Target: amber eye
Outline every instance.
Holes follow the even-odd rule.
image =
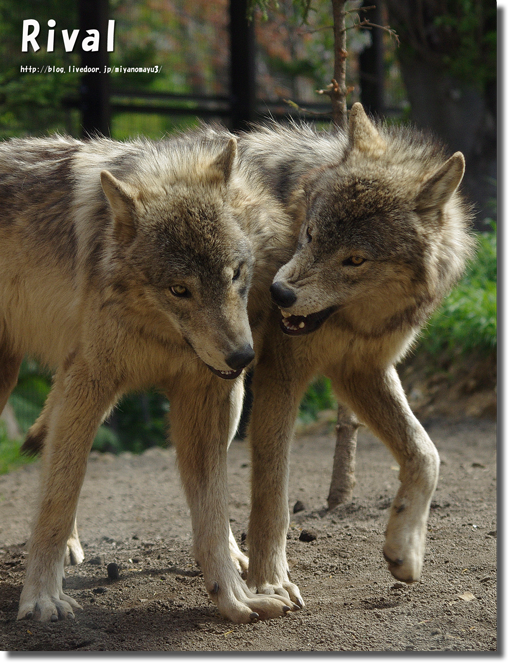
[[[362,264],[366,261],[366,259],[360,256],[352,256],[342,262],[345,265],[355,266],[359,266]]]
[[[306,235],[307,241],[308,243],[312,241],[311,227],[308,227],[306,230]]]
[[[189,297],[191,295],[188,289],[185,287],[181,285],[175,285],[170,287],[170,292],[175,296],[181,298]]]
[[[240,276],[241,272],[241,265],[239,265],[236,270],[235,269],[232,277],[232,281],[236,281]]]

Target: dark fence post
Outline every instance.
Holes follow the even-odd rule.
[[[255,121],[256,93],[255,62],[255,40],[254,21],[247,21],[248,0],[230,0],[230,66],[231,74],[230,78],[231,84],[230,92],[231,98],[231,117],[232,129],[246,129],[247,123]]]
[[[249,123],[254,121],[256,117],[256,78],[255,55],[255,37],[254,18],[250,22],[247,18],[248,0],[230,0],[229,6],[230,20],[229,30],[230,36],[230,94],[231,116],[231,129],[236,130],[247,129]],[[238,438],[245,438],[253,399],[251,391],[251,372],[248,371],[245,382],[245,396],[243,408],[237,434]]]
[[[99,31],[100,37],[99,51],[85,51],[81,48],[81,67],[99,68],[98,73],[86,73],[82,76],[80,91],[80,104],[82,115],[82,133],[85,137],[96,132],[106,136],[110,136],[110,97],[109,74],[105,73],[105,69],[108,65],[107,38],[109,11],[109,0],[79,0],[79,15],[80,41],[86,34],[86,30],[94,29]]]
[[[384,64],[383,31],[373,27],[371,31],[372,42],[370,46],[362,51],[359,55],[359,73],[361,93],[360,100],[364,107],[365,111],[374,115],[382,115],[384,111]],[[373,6],[374,2],[364,2],[363,6],[372,6],[373,8],[361,14],[362,18],[366,18],[372,23],[376,25],[382,25],[382,13],[379,6]]]

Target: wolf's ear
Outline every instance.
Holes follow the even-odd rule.
[[[230,138],[225,148],[213,162],[211,166],[218,171],[226,183],[229,180],[231,175],[234,162],[237,152],[237,140],[234,138]]]
[[[103,170],[100,175],[101,183],[104,192],[111,206],[113,212],[115,224],[115,234],[118,239],[124,242],[130,242],[134,239],[136,232],[134,221],[135,204],[133,194],[128,186],[117,179],[108,170]]]
[[[386,144],[377,130],[366,114],[361,103],[357,102],[351,108],[349,119],[349,128],[348,132],[350,145],[352,149],[368,153],[376,157],[381,155],[386,150]]]
[[[422,211],[432,208],[442,207],[447,203],[458,187],[463,177],[465,169],[465,161],[462,152],[457,152],[444,163],[433,175],[429,177],[421,187],[415,199],[415,210]]]

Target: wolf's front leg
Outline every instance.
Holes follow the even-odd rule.
[[[243,581],[232,560],[229,547],[229,533],[227,474],[227,449],[231,411],[231,403],[242,396],[241,378],[238,386],[212,375],[205,367],[203,372],[197,371],[196,379],[191,386],[190,376],[175,381],[174,388],[169,389],[171,434],[176,450],[181,477],[191,512],[195,557],[203,572],[206,589],[222,615],[236,623],[246,623],[259,618],[263,619],[281,616],[294,607],[288,598],[276,596],[269,598],[252,593]],[[178,389],[185,384],[186,390]]]
[[[58,371],[55,387],[59,397],[48,421],[48,430],[44,445],[39,509],[34,528],[29,544],[26,579],[21,595],[18,619],[34,619],[42,621],[51,621],[74,616],[73,610],[81,606],[62,591],[63,566],[67,540],[72,531],[78,498],[86,469],[87,459],[95,433],[103,414],[113,397],[114,391],[102,381],[100,375],[92,372],[85,362],[76,359],[66,373]]]
[[[43,409],[36,421],[30,428],[21,449],[22,452],[27,455],[38,455],[42,453],[48,433],[48,429],[52,411],[58,405],[59,393],[57,386],[54,385],[47,398]],[[75,517],[72,531],[68,540],[65,555],[65,565],[76,565],[82,563],[84,559],[84,553],[80,542],[76,519]],[[103,416],[102,421],[106,418],[107,412]]]
[[[308,373],[302,363],[297,363],[293,354],[294,341],[285,339],[278,345],[272,340],[262,354],[256,367],[252,386],[253,392],[253,404],[249,432],[252,451],[252,504],[248,534],[249,566],[247,582],[249,587],[261,594],[277,594],[287,597],[301,608],[304,604],[298,587],[290,581],[286,555],[286,540],[289,521],[288,498],[289,455],[295,421],[300,401],[308,379]]]
[[[388,562],[390,572],[398,579],[409,583],[420,579],[424,557],[427,522],[431,500],[437,484],[439,469],[439,455],[433,443],[410,409],[395,368],[391,367],[386,370],[376,370],[369,373],[362,371],[348,373],[344,371],[342,377],[333,378],[333,385],[340,399],[345,399],[358,416],[388,447],[400,466],[400,487],[392,504],[384,548],[384,555]]]
[[[51,417],[51,412],[58,401],[58,389],[54,386],[47,398],[43,409],[36,421],[30,428],[21,449],[22,452],[27,455],[38,455],[42,453],[48,433],[48,427]],[[76,565],[82,563],[84,557],[84,553],[79,538],[76,520],[75,518],[71,534],[68,540],[64,560],[64,565]]]

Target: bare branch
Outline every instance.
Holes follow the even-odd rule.
[[[363,20],[351,27],[371,29],[372,28],[377,28],[383,30],[387,32],[395,39],[397,44],[400,45],[399,37],[395,30],[388,26],[382,26],[378,24],[371,23],[368,19],[363,19]]]
[[[361,11],[365,12],[376,8],[376,4],[372,6],[365,6],[354,9],[346,10],[345,13],[346,15],[351,14],[356,14]]]
[[[323,112],[314,111],[300,106],[292,100],[286,99],[281,100],[290,106],[294,109],[300,112],[305,113],[316,116],[331,116],[331,111]]]
[[[334,79],[332,79],[332,82],[324,89],[314,91],[318,94],[324,95],[333,96],[338,94],[339,90],[338,82]],[[354,86],[346,87],[345,94],[349,94],[355,90]],[[345,52],[345,56],[348,56],[347,52]]]

